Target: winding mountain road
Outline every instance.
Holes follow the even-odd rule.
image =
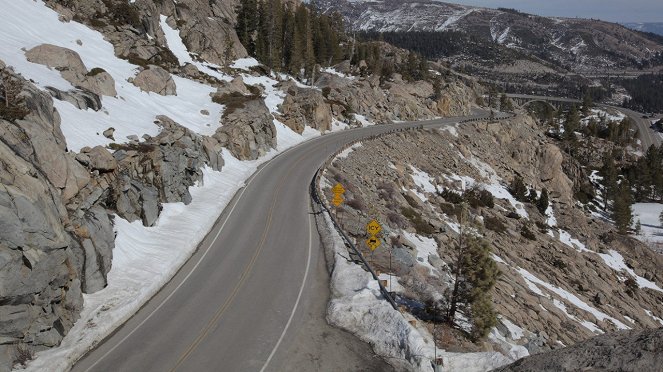
[[[252,371],[281,370],[288,361],[287,353],[301,326],[301,319],[312,302],[327,301],[327,293],[314,284],[323,269],[321,248],[311,213],[308,186],[316,170],[335,152],[351,142],[399,128],[422,126],[430,128],[453,124],[463,119],[486,117],[484,113],[469,117],[366,127],[325,135],[302,144],[274,158],[259,169],[230,203],[197,251],[172,280],[133,317],[75,365],[74,371]]]

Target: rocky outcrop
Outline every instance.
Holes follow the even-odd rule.
[[[169,95],[177,95],[176,85],[172,77],[169,72],[158,66],[151,65],[137,74],[132,83],[144,91],[151,92],[166,96]]]
[[[254,160],[264,155],[269,151],[276,148],[277,143],[275,126],[273,122],[273,118],[262,99],[250,99],[243,102],[241,106],[234,109],[232,113],[223,116],[223,125],[213,136],[221,146],[228,148],[231,153],[237,158],[241,160]]]
[[[467,114],[474,103],[474,92],[466,85],[459,81],[449,81],[436,98],[432,83],[424,81],[405,82],[398,74],[394,74],[392,80],[382,82],[379,76],[360,77],[351,79],[328,73],[322,73],[315,83],[316,87],[320,88],[327,103],[329,104],[334,117],[350,116],[354,113],[361,114],[378,123],[384,123],[399,120],[407,121],[427,119],[443,116],[457,116]],[[348,68],[342,64],[338,68]]]
[[[663,328],[652,330],[646,330],[612,333],[595,337],[570,347],[528,357],[509,365],[495,370],[498,371],[589,371],[658,371],[663,365]]]
[[[34,351],[57,345],[76,320],[82,305],[80,274],[76,269],[76,262],[82,261],[82,253],[75,250],[69,230],[70,220],[63,201],[78,189],[86,178],[85,170],[80,171],[74,159],[65,154],[57,117],[49,104],[50,98],[31,86],[25,90],[30,113],[25,119],[11,123],[0,119],[0,370],[5,370],[11,366],[16,357],[18,344],[25,344]]]
[[[91,109],[98,112],[102,107],[102,103],[100,97],[96,94],[90,91],[78,89],[73,89],[68,91],[64,91],[51,87],[47,87],[46,89],[53,98],[70,103],[74,106],[82,110]]]
[[[60,2],[49,0],[45,2],[60,13],[65,20],[74,18],[102,32],[115,48],[116,55],[138,65],[155,64],[170,70],[176,70],[180,67],[173,54],[163,46],[167,44],[160,23],[160,15],[166,15],[168,24],[172,27],[178,29],[181,37],[188,50],[209,62],[224,66],[226,50],[231,50],[232,59],[246,57],[247,53],[234,31],[235,15],[234,9],[235,3],[226,1],[186,0],[176,2],[147,0],[130,3],[120,3],[97,0],[82,2],[69,2],[64,5]]]
[[[26,56],[27,60],[34,63],[41,64],[59,71],[62,77],[73,85],[90,91],[100,96],[116,96],[115,83],[111,75],[102,69],[98,68],[88,71],[77,52],[66,48],[57,46],[50,44],[42,44],[31,49],[26,52]]]
[[[114,202],[118,215],[130,221],[141,220],[145,226],[152,226],[156,223],[163,202],[181,202],[188,204],[192,201],[189,188],[203,179],[201,168],[206,164],[213,163],[218,171],[223,165],[223,160],[213,144],[203,141],[202,137],[181,126],[165,116],[159,116],[157,124],[163,129],[157,137],[145,137],[143,142],[131,142],[125,145],[118,145],[114,157],[118,167],[117,178],[111,187],[111,198]]]
[[[317,90],[299,87],[290,81],[281,85],[280,89],[286,92],[286,96],[283,103],[280,108],[282,114],[281,121],[294,131],[301,134],[306,126],[325,132],[331,129],[332,117],[330,106],[326,102],[321,92]]]

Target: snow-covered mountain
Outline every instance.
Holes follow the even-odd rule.
[[[383,32],[398,31],[461,31],[489,45],[498,45],[527,54],[532,54],[555,64],[575,69],[613,69],[633,67],[654,57],[663,50],[661,41],[631,30],[617,24],[596,20],[542,17],[523,13],[509,9],[493,9],[460,5],[436,1],[423,0],[350,1],[344,0],[320,0],[318,5],[327,11],[340,11],[354,30]]]

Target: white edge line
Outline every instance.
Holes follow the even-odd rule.
[[[268,167],[264,166],[254,173],[239,195],[235,200],[235,202],[232,208],[228,213],[223,223],[214,238],[196,264],[182,280],[174,290],[141,322],[114,346],[97,360],[89,367],[84,372],[88,372],[106,357],[116,349],[125,341],[130,337],[156,313],[184,284],[202,262],[211,249],[223,230],[225,226],[246,190],[261,171]]]
[[[287,332],[296,312],[304,290],[310,268],[311,254],[312,240],[313,230],[311,227],[311,219],[309,216],[309,237],[308,254],[306,267],[304,275],[299,291],[298,295],[288,320],[277,342],[265,363],[259,372],[264,372],[277,351]]]

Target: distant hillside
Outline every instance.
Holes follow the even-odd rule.
[[[657,37],[629,29],[621,25],[597,20],[543,17],[527,14],[511,9],[491,9],[453,4],[427,0],[392,0],[380,2],[336,0],[319,0],[317,5],[326,11],[339,11],[346,19],[352,29],[359,31],[394,32],[442,32],[456,31],[467,35],[480,45],[479,49],[496,49],[500,62],[507,62],[527,56],[540,59],[559,67],[576,72],[580,71],[613,70],[647,67],[663,52],[663,42]],[[470,50],[459,49],[451,54],[441,53],[445,57],[461,56],[480,63],[482,58],[476,58],[472,51],[478,49],[473,46]]]

